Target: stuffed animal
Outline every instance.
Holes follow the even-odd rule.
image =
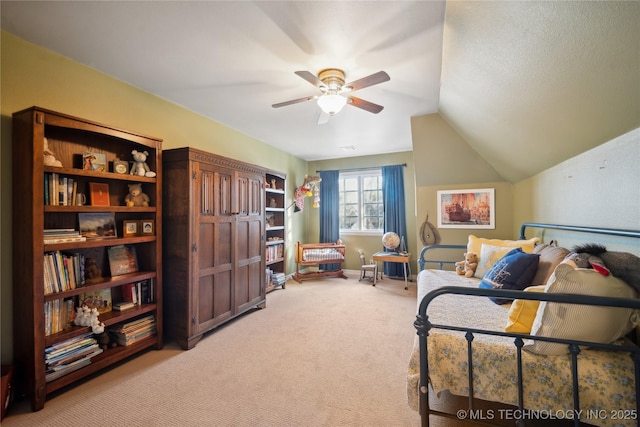
[[[129,193],[125,197],[124,201],[126,206],[131,207],[136,207],[134,206],[143,207],[148,207],[150,199],[148,195],[142,192],[141,183],[137,183],[128,185],[129,189]]]
[[[102,270],[98,267],[97,262],[95,258],[86,258],[85,263],[85,280],[89,281],[99,279],[102,277]]]
[[[146,162],[146,160],[149,154],[147,151],[140,152],[136,150],[133,150],[132,153],[134,161],[133,167],[131,169],[130,174],[133,175],[143,176],[150,177],[155,177],[156,173],[151,171],[149,167]]]
[[[56,158],[54,154],[49,148],[48,143],[48,139],[44,137],[44,156],[43,163],[45,166],[49,166],[62,167],[62,163],[58,160]]]
[[[465,259],[461,261],[455,263],[457,275],[463,275],[468,278],[473,276],[478,265],[479,259],[478,254],[472,252],[464,253]]]

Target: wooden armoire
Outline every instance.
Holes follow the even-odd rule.
[[[165,210],[163,219],[164,235],[163,265],[165,277],[165,323],[167,333],[184,349],[192,349],[205,333],[231,319],[256,307],[263,307],[265,302],[264,223],[264,168],[216,155],[197,149],[187,147],[163,151],[163,168],[164,178],[163,195]]]

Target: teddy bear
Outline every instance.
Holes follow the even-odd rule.
[[[128,185],[129,189],[129,193],[125,197],[124,201],[126,206],[131,207],[137,206],[142,207],[148,207],[150,199],[148,195],[142,192],[141,183],[137,183]]]
[[[98,279],[102,277],[102,270],[98,267],[97,262],[95,258],[86,258],[85,263],[85,280],[89,281]]]
[[[479,255],[473,252],[468,252],[464,254],[465,259],[461,261],[455,263],[457,275],[463,275],[468,278],[473,277],[479,261]]]
[[[134,161],[130,173],[132,175],[144,176],[149,177],[155,177],[156,173],[150,170],[149,166],[147,165],[146,160],[149,154],[147,151],[140,152],[136,150],[133,150],[132,153]]]
[[[48,139],[44,137],[44,147],[43,145],[44,156],[43,163],[45,166],[49,166],[62,167],[62,163],[58,160],[56,158],[54,154],[50,149],[48,145]]]

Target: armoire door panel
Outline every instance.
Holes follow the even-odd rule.
[[[196,243],[197,256],[198,264],[197,269],[200,270],[210,268],[214,266],[214,256],[215,252],[214,241],[214,229],[217,224],[209,223],[203,223],[201,222],[199,227],[198,240]]]
[[[215,208],[216,215],[223,216],[227,216],[232,215],[233,211],[232,202],[232,177],[231,172],[216,172],[216,180],[215,187],[217,191],[215,193],[215,202],[216,210]]]
[[[233,231],[234,223],[228,221],[223,222],[219,222],[215,224],[215,232],[212,236],[213,240],[212,244],[215,249],[213,257],[213,261],[216,266],[231,265],[233,261]]]

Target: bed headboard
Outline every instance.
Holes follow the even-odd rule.
[[[552,229],[570,231],[591,233],[594,234],[601,234],[619,236],[636,238],[640,238],[640,231],[636,230],[629,230],[605,228],[586,227],[578,226],[561,225],[540,223],[522,223],[520,230],[520,235],[519,239],[523,240],[526,239],[525,234],[527,228],[531,228]]]
[[[580,226],[564,225],[541,223],[526,222],[521,225],[519,239],[523,240],[527,240],[526,233],[527,229],[556,230],[601,235],[605,235],[622,237],[636,239],[640,239],[640,230],[633,230]],[[466,248],[466,244],[461,245],[432,245],[423,247],[418,258],[419,267],[419,271],[422,271],[427,263],[434,263],[438,264],[441,270],[445,264],[454,264],[455,261],[434,259],[425,259],[426,252],[433,253],[440,249],[457,251],[461,254]],[[638,250],[632,250],[640,257],[640,240],[638,240]],[[569,245],[564,246],[569,248]]]

